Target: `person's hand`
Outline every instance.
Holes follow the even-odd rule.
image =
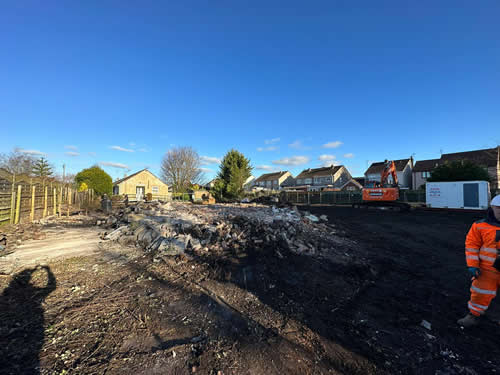
[[[476,277],[477,278],[480,274],[480,269],[476,267],[468,267],[468,271],[469,273],[472,277]]]

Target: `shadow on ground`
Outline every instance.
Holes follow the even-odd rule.
[[[39,374],[39,354],[44,341],[44,311],[42,304],[46,297],[56,289],[56,279],[48,266],[24,269],[15,275],[0,297],[0,329],[2,340],[2,346],[0,346],[0,374]]]

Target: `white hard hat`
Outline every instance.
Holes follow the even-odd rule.
[[[491,206],[499,206],[500,208],[500,195],[498,195],[494,197],[491,202]]]

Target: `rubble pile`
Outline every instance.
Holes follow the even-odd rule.
[[[341,244],[345,245],[347,240],[337,235],[335,227],[327,222],[328,218],[323,215],[319,218],[306,212],[302,215],[297,208],[279,208],[254,204],[231,204],[204,206],[176,202],[163,204],[158,202],[151,202],[121,209],[105,221],[96,223],[110,229],[101,235],[103,239],[117,241],[124,244],[138,246],[149,252],[160,252],[165,255],[179,255],[188,250],[203,252],[236,252],[250,248],[254,250],[265,249],[273,251],[279,257],[288,252],[311,255]]]

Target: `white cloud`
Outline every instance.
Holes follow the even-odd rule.
[[[257,151],[261,152],[264,151],[274,151],[279,149],[279,147],[277,146],[270,146],[266,147],[259,147],[258,146]]]
[[[310,160],[310,158],[306,156],[293,156],[289,158],[284,158],[277,160],[272,161],[273,164],[282,165],[296,166],[308,163]]]
[[[279,136],[278,138],[268,139],[263,142],[266,144],[272,144],[276,143],[280,141],[280,140]]]
[[[221,159],[216,157],[202,156],[200,157],[201,165],[219,164],[221,163]]]
[[[95,157],[96,155],[96,153],[94,152],[88,152],[88,155]]]
[[[202,168],[204,167],[200,168],[199,169],[199,170],[205,173],[214,173],[214,171],[213,170],[208,168]]]
[[[118,168],[130,170],[130,167],[127,165],[119,163],[111,162],[99,162],[100,165],[105,166],[113,167]]]
[[[151,151],[147,148],[140,148],[136,151],[143,152],[148,152]]]
[[[262,170],[266,171],[271,172],[279,171],[280,169],[281,168],[277,167],[266,165],[259,165],[254,168],[257,170]]]
[[[78,149],[78,147],[74,145],[65,145],[64,148],[67,149],[77,151]]]
[[[336,156],[335,155],[327,154],[323,154],[318,157],[318,161],[319,160],[323,163],[320,163],[321,166],[326,167],[333,165],[336,166],[336,165],[340,165],[340,162],[336,160]]]
[[[310,149],[310,147],[303,145],[303,144],[301,140],[297,140],[287,146],[291,147],[290,148],[298,150],[306,150]]]
[[[110,146],[109,148],[114,150],[126,152],[134,152],[134,150],[133,149],[129,149],[121,147],[122,146],[118,146],[114,145],[116,146]]]
[[[336,156],[335,155],[323,154],[324,155],[320,155],[318,159],[321,161],[332,160],[336,159]]]
[[[65,152],[66,155],[76,157],[74,156],[78,156],[81,155],[77,152],[71,151],[67,151],[69,152]]]
[[[43,156],[48,155],[45,153],[37,150],[23,149],[19,148],[15,148],[15,151],[18,152],[33,155],[39,155]]]
[[[355,155],[352,153],[347,153],[343,155],[345,158],[353,158]]]
[[[132,142],[129,142],[129,146],[134,147],[136,146],[136,143]]]
[[[341,146],[344,143],[340,141],[332,141],[327,143],[322,146],[324,148],[337,148]]]
[[[331,165],[336,166],[341,165],[341,162],[336,160],[326,160],[319,164],[323,167],[330,167]]]

